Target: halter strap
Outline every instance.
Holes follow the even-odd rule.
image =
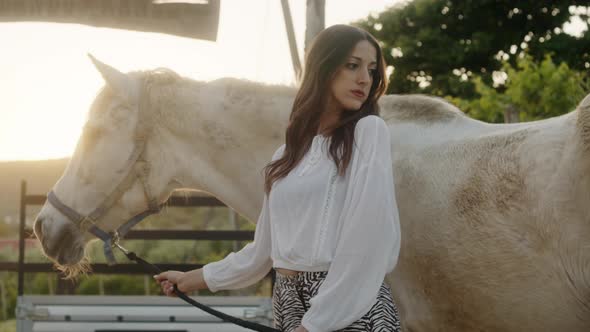
[[[157,213],[161,210],[162,205],[158,203],[157,199],[153,194],[148,182],[150,167],[144,157],[146,140],[151,130],[150,122],[143,119],[146,115],[142,113],[147,108],[145,98],[141,98],[148,95],[145,90],[149,89],[144,83],[140,97],[140,102],[138,109],[138,122],[134,134],[134,149],[127,161],[125,167],[127,171],[126,175],[107,197],[91,212],[87,215],[82,215],[72,208],[63,203],[57,196],[53,189],[48,193],[47,198],[50,203],[73,223],[83,232],[87,231],[100,239],[104,242],[104,253],[109,265],[116,264],[112,248],[116,245],[120,238],[124,237],[131,228],[148,216],[152,214]],[[148,207],[148,209],[138,214],[131,218],[112,233],[106,232],[97,226],[98,221],[103,218],[112,207],[134,183],[137,179],[142,184]]]

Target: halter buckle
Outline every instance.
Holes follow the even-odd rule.
[[[119,241],[121,239],[119,234],[118,231],[116,231],[112,234],[112,238],[111,247],[115,247],[122,251],[125,255],[129,254],[129,251],[120,245]]]

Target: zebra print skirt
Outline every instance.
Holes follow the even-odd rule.
[[[273,292],[273,304],[274,326],[281,331],[290,332],[300,325],[303,315],[310,306],[309,301],[316,294],[318,289],[328,273],[327,272],[302,272],[292,276],[283,275],[277,272]],[[380,288],[375,305],[362,317],[347,327],[338,331],[345,332],[386,332],[397,332],[401,331],[400,322],[398,312],[393,300],[389,286],[384,282]]]

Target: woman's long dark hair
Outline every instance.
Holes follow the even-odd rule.
[[[349,164],[352,155],[354,136],[354,129],[358,120],[369,115],[379,115],[378,99],[385,92],[387,85],[385,73],[385,64],[380,47],[376,39],[368,32],[356,27],[345,25],[334,25],[324,30],[317,35],[307,53],[305,62],[303,79],[294,101],[286,133],[286,146],[282,157],[266,165],[264,169],[265,177],[265,193],[269,194],[273,183],[279,179],[286,176],[298,164],[310,147],[314,137],[317,133],[320,118],[326,107],[330,90],[330,85],[335,75],[346,63],[357,43],[366,40],[375,47],[377,57],[376,61],[377,65],[368,97],[359,110],[352,112],[342,112],[339,120],[331,132],[331,140],[329,152],[337,166],[339,175],[343,176]]]

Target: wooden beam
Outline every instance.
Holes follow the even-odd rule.
[[[301,64],[297,48],[296,40],[294,32],[293,23],[289,6],[288,0],[281,0],[282,9],[288,38],[293,67],[294,69],[296,81],[299,82],[301,75],[302,71]]]
[[[308,47],[317,34],[322,31],[325,27],[325,0],[307,0],[306,15],[306,24],[305,39],[304,50],[307,51]]]
[[[102,27],[149,32],[155,32],[214,41],[216,40],[218,27],[220,0],[204,0],[200,3],[177,1],[172,2],[164,1],[142,0],[116,0],[112,1],[96,0],[0,0],[0,22],[17,22],[28,21],[82,24],[97,27]]]
[[[224,203],[216,198],[208,195],[207,196],[201,195],[195,195],[191,194],[190,196],[171,196],[165,204],[166,206],[183,207],[227,207]],[[25,195],[23,199],[26,205],[43,205],[46,200],[46,195]]]

